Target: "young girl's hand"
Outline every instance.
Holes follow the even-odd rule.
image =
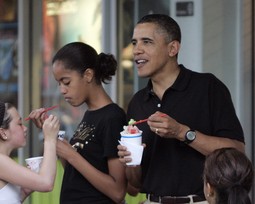
[[[45,120],[48,118],[47,112],[45,112],[45,108],[40,108],[38,109],[33,110],[30,114],[29,113],[28,119],[32,120],[33,122],[36,126],[37,127],[41,129]]]
[[[51,115],[46,119],[45,120],[42,125],[44,136],[45,141],[46,139],[51,138],[56,139],[59,131],[60,125],[59,119],[55,116],[53,115]]]

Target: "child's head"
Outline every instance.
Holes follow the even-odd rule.
[[[251,188],[253,181],[253,167],[251,161],[247,158],[245,154],[233,148],[223,148],[216,150],[207,156],[205,163],[204,172],[204,192],[207,199],[210,203],[214,203],[218,204],[221,203],[242,204],[246,204],[250,203],[250,198],[249,200],[248,194]]]
[[[0,101],[0,142],[6,144],[4,143],[6,143],[10,144],[7,146],[5,145],[5,147],[11,148],[8,150],[12,151],[14,149],[25,146],[26,142],[27,127],[26,127],[22,124],[22,120],[17,110],[13,105],[9,103],[5,103]]]
[[[53,66],[53,74],[55,79],[58,83],[60,92],[64,97],[67,102],[73,106],[79,106],[85,102],[89,106],[93,100],[93,96],[103,93],[102,89],[103,89],[102,83],[108,83],[112,78],[114,76],[117,69],[117,62],[112,54],[108,54],[102,53],[98,54],[94,48],[87,44],[80,42],[72,42],[62,47],[55,55],[52,60]]]

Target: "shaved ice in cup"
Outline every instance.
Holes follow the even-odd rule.
[[[121,137],[121,141],[126,141],[134,144],[141,145],[142,143],[142,131],[137,128],[137,126],[129,125],[128,126],[124,126],[124,129],[121,133],[120,131]]]
[[[140,165],[142,157],[143,150],[142,141],[142,131],[137,128],[138,127],[134,125],[130,125],[131,124],[129,121],[129,125],[122,127],[125,129],[121,132],[120,133],[121,135],[120,144],[126,147],[129,152],[131,153],[130,158],[131,156],[132,161],[125,164],[131,166]],[[133,120],[132,118],[131,120]]]
[[[25,159],[26,164],[28,168],[37,173],[39,172],[43,158],[43,156],[38,156],[40,157],[33,157]]]

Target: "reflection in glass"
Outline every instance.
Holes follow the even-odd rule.
[[[66,131],[66,135],[68,138],[72,137],[73,131],[76,127],[86,109],[85,105],[78,108],[75,108],[71,106],[65,101],[60,93],[58,85],[53,77],[51,67],[51,61],[56,51],[66,44],[74,41],[78,41],[87,43],[94,47],[99,53],[101,50],[101,33],[102,23],[101,0],[96,0],[92,1],[88,0],[75,0],[77,1],[69,0],[62,1],[48,0],[43,0],[43,57],[42,90],[42,103],[44,107],[55,105],[59,104],[59,110],[55,112],[59,113],[62,120],[62,125],[61,129]]]

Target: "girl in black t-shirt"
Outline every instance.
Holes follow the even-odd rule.
[[[93,203],[93,204],[122,203],[126,193],[126,185],[125,168],[118,159],[117,150],[118,141],[120,137],[120,133],[126,123],[126,116],[124,110],[114,103],[104,89],[102,84],[110,80],[115,74],[117,67],[117,63],[113,55],[102,53],[98,55],[94,48],[86,44],[79,42],[74,42],[66,45],[57,52],[53,59],[53,74],[59,85],[60,92],[68,103],[73,107],[77,107],[85,103],[88,107],[69,144],[66,140],[58,141],[57,148],[57,154],[63,161],[65,169],[60,198],[60,204],[70,204]],[[42,115],[32,119],[39,127],[43,122],[43,117]]]

